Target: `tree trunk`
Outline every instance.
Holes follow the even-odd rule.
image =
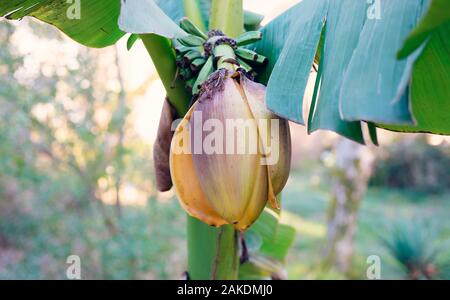
[[[361,201],[366,191],[368,182],[371,176],[374,157],[369,148],[344,138],[340,138],[337,143],[335,150],[335,164],[332,170],[332,176],[331,201],[328,214],[328,220],[327,243],[325,250],[326,266],[334,266],[341,272],[348,275],[351,268],[352,257],[354,249],[354,238],[357,227],[357,216]]]

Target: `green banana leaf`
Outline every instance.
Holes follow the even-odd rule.
[[[303,115],[303,96],[308,80],[310,72],[317,50],[328,7],[328,0],[322,0],[312,1],[304,0],[296,7],[287,12],[288,15],[279,17],[275,22],[281,22],[263,30],[264,40],[256,45],[256,50],[263,55],[269,58],[269,72],[274,60],[276,63],[273,67],[267,86],[266,105],[272,110],[280,116],[298,123],[304,124]],[[292,22],[281,20],[284,18],[289,19],[293,18]]]
[[[268,66],[258,79],[268,84],[267,105],[274,112],[295,122],[305,124],[302,115],[304,94],[314,57],[321,57],[315,91],[309,111],[308,132],[323,129],[331,130],[363,144],[360,122],[368,122],[372,139],[376,142],[376,129],[374,123],[383,128],[412,132],[422,131],[449,135],[450,88],[448,84],[449,57],[448,36],[447,30],[450,1],[434,0],[423,20],[419,23],[431,2],[426,0],[400,0],[394,1],[380,0],[380,17],[369,18],[369,10],[375,5],[363,0],[304,0],[262,28],[264,38],[252,48],[270,59]],[[397,52],[403,45],[405,50],[400,51],[399,56],[408,56],[403,60],[397,60]],[[404,45],[405,39],[419,22]],[[321,37],[324,44],[320,45]]]
[[[361,143],[364,142],[360,121],[350,122],[342,120],[339,110],[339,88],[342,84],[344,78],[344,74],[343,70],[347,68],[359,39],[359,35],[349,33],[354,32],[360,32],[366,20],[366,5],[364,1],[344,0],[342,1],[331,1],[327,18],[326,29],[323,34],[324,38],[324,42],[323,47],[320,51],[321,55],[319,64],[320,72],[317,77],[316,88],[320,85],[320,95],[313,95],[319,99],[314,99],[310,108],[310,117],[308,131],[312,132],[318,129],[328,129],[339,133]]]
[[[412,96],[411,105],[415,122],[415,126],[394,126],[383,124],[377,126],[390,130],[406,132],[425,132],[450,135],[450,88],[449,84],[450,80],[450,1],[446,0],[433,0],[427,13],[419,24],[408,37],[398,55],[400,59],[405,58],[417,49],[424,48],[423,52],[415,63],[412,78],[412,85],[411,92]]]
[[[13,20],[21,19],[26,16],[31,16],[56,27],[77,42],[86,46],[98,48],[115,44],[125,33],[124,31],[139,33],[143,31],[167,37],[182,37],[184,33],[161,10],[152,0],[133,0],[123,1],[121,26],[126,30],[122,31],[119,27],[118,22],[121,9],[121,0],[93,0],[67,1],[45,0],[3,0],[0,4],[0,16]],[[163,11],[170,13],[172,17],[178,20],[184,15],[182,1],[167,1],[157,0],[157,4],[162,6]],[[202,5],[207,9],[209,0],[201,0]]]
[[[412,113],[410,109],[409,90],[409,85],[412,69],[411,67],[418,55],[414,54],[407,60],[398,61],[396,55],[398,50],[409,33],[417,23],[424,10],[424,6],[422,0],[398,0],[394,1],[385,1],[381,7],[380,19],[368,19],[362,29],[359,40],[345,73],[340,93],[340,113],[344,120],[362,120],[395,125],[413,125]]]
[[[249,256],[247,261],[239,268],[239,279],[268,279],[275,274],[284,272],[284,260],[294,240],[296,230],[292,227],[279,222],[279,216],[274,213],[269,209],[266,208],[260,217],[244,235]]]
[[[414,126],[395,126],[384,124],[378,124],[379,127],[395,131],[408,132],[423,132],[450,135],[450,38],[450,23],[433,32],[421,55],[415,63],[412,78],[411,96],[412,94],[411,107],[413,112],[415,124]]]
[[[141,34],[155,34],[169,38],[180,38],[188,35],[172,20],[171,20],[153,0],[128,0],[126,1],[122,0],[119,22],[120,29],[128,33]]]
[[[67,1],[43,0],[2,0],[0,3],[0,17],[5,17],[12,20],[20,19],[26,16],[31,16],[57,27],[67,35],[79,43],[91,47],[103,47],[111,45],[117,42],[124,34],[119,28],[117,22],[119,16],[120,4],[120,0],[81,0],[80,2],[72,1],[71,3]],[[76,3],[80,4],[79,8]]]
[[[154,0],[158,5],[164,12],[168,16],[175,22],[178,23],[180,19],[186,16],[185,11],[184,4],[182,0],[169,1],[165,0]],[[204,28],[208,28],[209,14],[211,6],[211,0],[197,0],[198,6],[200,9],[204,24]]]
[[[450,21],[450,5],[448,0],[433,0],[427,13],[419,24],[411,33],[408,37],[398,55],[399,58],[405,58],[411,54],[436,32],[442,28],[448,26]]]

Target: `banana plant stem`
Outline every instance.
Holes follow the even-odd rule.
[[[168,99],[177,112],[180,117],[184,116],[188,112],[191,95],[186,89],[183,82],[177,78],[177,68],[176,64],[175,53],[172,47],[172,43],[169,39],[153,34],[145,34],[140,36],[143,43],[149,53],[166,91]]]
[[[188,271],[190,279],[238,279],[239,262],[237,231],[230,225],[226,225],[219,228],[213,228],[192,217],[188,216],[187,225],[188,253]],[[184,116],[188,110],[191,96],[186,90],[182,81],[176,78],[177,66],[176,68],[175,54],[172,48],[170,40],[153,34],[146,34],[140,36],[146,48],[152,59],[166,90],[168,98],[180,117]],[[220,29],[232,37],[236,37],[243,32],[243,7],[242,0],[213,0],[211,16],[212,25],[209,29]],[[184,0],[186,15],[200,28],[204,27],[198,0]]]
[[[198,28],[204,32],[206,32],[206,27],[205,22],[203,19],[201,11],[201,7],[198,0],[183,0],[183,5],[185,13],[185,14]]]
[[[212,0],[212,4],[210,18],[210,29],[219,29],[223,31],[227,36],[234,38],[238,37],[244,30],[244,19],[243,0]]]

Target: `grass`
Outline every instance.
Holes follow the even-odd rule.
[[[72,254],[80,255],[83,279],[174,279],[179,278],[186,267],[185,215],[175,199],[162,201],[150,199],[146,207],[123,207],[122,216],[117,219],[114,207],[107,207],[107,211],[117,231],[114,235],[108,230],[97,206],[90,206],[81,210],[58,204],[58,199],[53,200],[42,197],[27,205],[28,209],[16,211],[0,218],[0,279],[45,279],[64,279],[67,266],[66,257]],[[370,188],[362,204],[360,211],[353,270],[354,278],[364,279],[367,267],[366,258],[370,255],[380,255],[383,279],[402,279],[406,275],[388,254],[379,237],[386,233],[388,224],[400,219],[410,219],[416,216],[431,219],[439,225],[441,240],[450,239],[450,194],[429,196],[390,190]],[[326,230],[326,213],[328,206],[328,183],[315,175],[295,172],[291,177],[283,195],[283,221],[296,229],[297,235],[287,259],[290,279],[345,279],[343,275],[333,270],[322,270],[321,266]]]
[[[388,230],[389,225],[400,219],[409,220],[418,217],[425,219],[432,219],[440,230],[440,240],[445,241],[450,240],[450,220],[448,216],[450,212],[450,194],[434,195],[415,194],[409,192],[375,188],[369,188],[360,208],[356,238],[356,245],[352,273],[356,279],[365,279],[368,265],[365,260],[371,255],[378,255],[381,259],[381,275],[383,279],[405,279],[405,274],[388,253],[380,239]],[[291,176],[283,198],[284,222],[293,225],[297,230],[296,239],[288,257],[288,268],[290,279],[344,279],[345,277],[334,270],[324,270],[320,268],[323,258],[322,254],[325,243],[326,225],[326,215],[328,203],[327,183],[318,184],[305,175],[296,173]]]

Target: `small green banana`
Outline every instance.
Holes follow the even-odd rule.
[[[184,55],[184,59],[188,61],[190,63],[196,59],[199,58],[203,57],[201,53],[197,50],[190,50]]]
[[[264,18],[264,16],[250,11],[244,11],[244,25],[247,30],[257,30],[260,26],[261,23]]]
[[[206,59],[202,57],[200,57],[195,59],[194,59],[191,64],[190,67],[193,72],[195,72],[201,69],[202,66],[206,63]]]
[[[188,51],[197,50],[197,47],[189,47],[181,45],[177,45],[175,48],[176,55],[177,54],[184,54],[188,52]]]
[[[186,81],[186,87],[188,90],[192,91],[195,83],[196,82],[196,78],[194,77]]]
[[[246,45],[251,44],[262,39],[262,33],[258,31],[249,31],[244,33],[236,39],[237,44],[238,46],[242,46]]]
[[[247,63],[243,60],[239,58],[237,58],[237,60],[241,68],[242,68],[247,72],[249,73],[253,71],[253,68]]]
[[[192,78],[193,77],[193,73],[192,72],[189,68],[184,68],[186,69],[180,69],[179,72],[179,78],[184,81],[186,81]]]
[[[188,18],[185,17],[180,20],[180,27],[185,31],[190,34],[194,35],[201,38],[206,41],[208,38],[208,36],[191,22]]]
[[[189,47],[198,47],[203,45],[206,40],[194,35],[188,35],[188,36],[178,39],[179,42],[183,45]]]
[[[237,48],[235,51],[236,55],[245,60],[261,64],[263,64],[267,62],[267,58],[264,56],[260,55],[257,53],[251,50],[244,48]]]
[[[195,95],[196,94],[199,92],[201,84],[207,80],[210,74],[212,74],[214,70],[213,62],[213,58],[214,57],[210,56],[200,71],[200,72],[197,79],[194,84],[192,93]]]

